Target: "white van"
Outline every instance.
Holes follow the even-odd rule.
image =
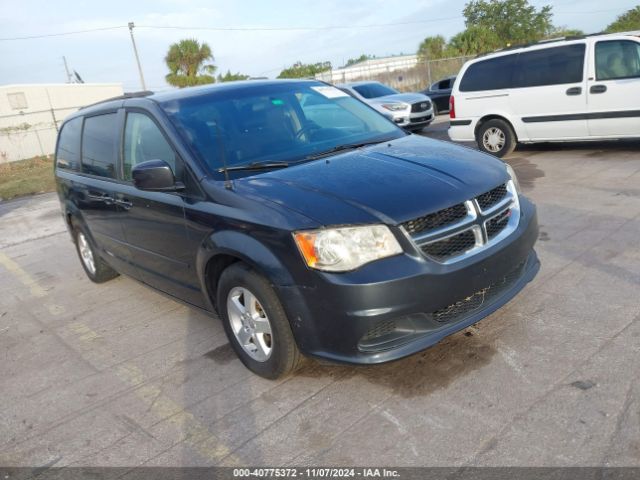
[[[512,152],[518,142],[524,143],[608,139],[640,137],[640,31],[629,34],[601,35],[551,41],[498,52],[469,61],[463,67],[455,82],[450,101],[450,139],[457,141],[476,141],[481,150],[501,157]]]

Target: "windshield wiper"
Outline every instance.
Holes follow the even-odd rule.
[[[289,166],[289,162],[255,162],[247,164],[241,165],[236,165],[230,166],[225,169],[228,171],[242,171],[263,170],[270,169],[285,168]],[[224,172],[225,168],[218,169],[219,174],[220,173]]]
[[[309,155],[303,158],[306,160],[313,160],[332,155],[343,151],[356,149],[367,146],[372,145],[383,143],[388,140],[378,141],[372,141],[348,144],[339,145],[325,151]]]

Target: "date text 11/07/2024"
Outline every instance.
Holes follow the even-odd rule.
[[[279,478],[308,478],[312,479],[317,478],[400,478],[399,472],[393,469],[379,468],[264,468],[244,469],[234,469],[233,474],[233,478]]]

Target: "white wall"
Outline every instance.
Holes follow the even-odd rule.
[[[54,153],[58,127],[66,117],[83,106],[123,94],[122,84],[42,84],[40,85],[14,85],[0,86],[0,163],[10,162],[42,155],[49,155]]]
[[[351,66],[320,73],[314,78],[332,83],[343,83],[370,78],[376,75],[415,67],[418,63],[418,59],[417,55],[401,55],[401,56],[378,58],[371,59],[355,64]]]

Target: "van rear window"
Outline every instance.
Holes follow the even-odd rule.
[[[516,54],[511,54],[480,61],[471,65],[464,74],[459,87],[460,91],[475,91],[494,90],[510,88],[512,75],[516,57]]]
[[[63,169],[78,171],[80,163],[80,138],[82,126],[82,117],[77,117],[65,123],[60,133],[56,153],[56,164],[58,168]]]
[[[513,86],[516,88],[553,85],[582,82],[583,77],[585,50],[585,44],[574,44],[563,46],[529,51],[520,53],[513,77]]]

